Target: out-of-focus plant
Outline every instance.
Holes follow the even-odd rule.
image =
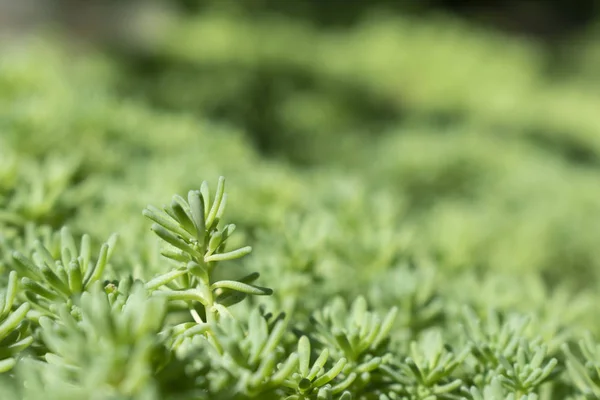
[[[592,68],[572,79],[550,80],[542,47],[447,18],[372,15],[333,30],[277,15],[234,13],[214,2],[201,13],[173,19],[174,24],[151,24],[154,40],[134,54],[75,51],[55,40],[30,38],[0,49],[0,285],[0,337],[0,399],[278,399],[407,400],[464,399],[562,400],[598,397],[597,348],[584,329],[600,334],[597,322],[599,249],[598,96],[590,83]],[[160,207],[148,206],[143,212],[153,223],[150,230],[138,211],[171,193],[181,193]],[[227,193],[219,175],[229,176]]]

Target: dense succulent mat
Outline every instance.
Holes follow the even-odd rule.
[[[83,51],[79,54],[53,40],[34,39],[2,47],[0,73],[0,399],[474,399],[600,399],[599,303],[600,237],[598,97],[590,72],[593,58],[572,81],[551,81],[544,73],[543,49],[445,20],[423,23],[401,18],[376,18],[353,27],[351,32],[324,31],[302,23],[272,18],[258,21],[220,13],[207,13],[166,26],[153,50],[134,59]]]

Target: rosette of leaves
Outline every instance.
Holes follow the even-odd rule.
[[[79,172],[79,165],[75,160],[63,158],[52,158],[41,163],[23,160],[19,157],[13,157],[12,163],[7,162],[0,166],[0,223],[21,229],[29,222],[33,222],[37,224],[48,224],[52,226],[61,226],[75,211],[77,206],[86,196],[84,187],[75,185],[76,176]]]
[[[424,333],[418,341],[411,341],[409,355],[403,359],[394,359],[387,365],[383,365],[382,368],[389,379],[387,393],[384,393],[385,398],[393,399],[398,398],[411,398],[431,400],[438,399],[458,399],[459,390],[463,382],[456,375],[455,371],[460,367],[470,351],[468,347],[457,353],[453,351],[451,347],[444,343],[441,333],[437,330],[431,330]]]
[[[13,256],[14,252],[19,252],[23,254],[30,254],[35,251],[36,243],[39,240],[47,250],[57,258],[61,253],[61,232],[53,229],[50,225],[37,225],[32,222],[26,223],[21,231],[6,227],[0,228],[0,270],[11,269],[14,262]]]
[[[161,336],[166,310],[164,299],[148,296],[142,282],[134,282],[129,295],[123,295],[116,292],[107,293],[100,282],[96,282],[90,290],[83,293],[80,299],[80,312],[74,314],[65,303],[57,307],[58,318],[51,318],[43,316],[39,319],[41,338],[48,351],[44,356],[47,364],[39,369],[41,381],[59,379],[76,387],[84,398],[96,398],[98,392],[102,393],[102,398],[133,398],[148,399],[157,398],[155,375],[168,363],[168,354]]]
[[[600,344],[594,340],[593,336],[588,332],[578,343],[579,356],[573,353],[567,344],[563,344],[562,349],[567,357],[566,363],[569,374],[574,385],[585,398],[600,398]]]
[[[364,297],[360,296],[353,301],[349,307],[341,297],[336,297],[331,303],[314,313],[311,319],[316,330],[316,336],[320,342],[329,346],[352,363],[360,363],[365,357],[385,354],[386,341],[394,323],[398,310],[395,306],[382,318],[377,313],[368,311],[368,306]]]
[[[389,352],[389,335],[394,323],[398,309],[394,306],[383,318],[374,312],[368,311],[366,299],[359,296],[349,307],[343,299],[338,297],[322,309],[314,313],[311,319],[314,330],[314,338],[329,350],[331,356],[337,359],[343,359],[348,360],[342,371],[346,377],[356,373],[356,378],[352,385],[352,391],[357,392],[362,390],[368,385],[373,385],[377,378],[373,376],[381,365],[392,356]]]
[[[297,368],[298,354],[287,349],[285,337],[287,333],[287,322],[282,314],[275,318],[270,314],[264,314],[257,308],[250,313],[247,325],[231,317],[225,317],[216,322],[210,323],[211,335],[205,336],[197,333],[192,336],[187,330],[183,335],[205,343],[202,347],[206,350],[210,360],[210,370],[207,374],[210,392],[218,398],[228,399],[243,398],[280,398],[268,396],[276,396],[282,384]],[[180,344],[185,346],[185,341]]]
[[[30,308],[29,303],[23,303],[14,310],[18,287],[18,278],[16,272],[13,271],[9,274],[8,285],[4,290],[0,290],[0,373],[11,370],[17,362],[17,355],[32,344],[33,338],[30,333],[28,320],[25,318]]]
[[[292,393],[284,399],[289,400],[330,399],[334,398],[341,400],[348,400],[352,399],[351,393],[346,390],[354,381],[357,377],[358,370],[347,375],[343,374],[344,368],[348,362],[346,358],[341,358],[335,362],[329,360],[329,350],[326,348],[321,351],[311,364],[313,357],[310,341],[307,336],[301,336],[298,342],[298,346],[297,350],[298,360],[297,369],[281,383],[282,389],[281,391],[285,393]]]
[[[59,236],[55,235],[45,238],[46,245],[40,240],[35,240],[30,258],[19,251],[13,251],[11,267],[21,276],[22,293],[36,311],[42,315],[53,316],[52,306],[57,303],[73,305],[81,294],[86,291],[96,282],[100,280],[113,252],[117,239],[116,235],[111,236],[107,242],[102,245],[96,260],[92,260],[92,253],[91,238],[87,235],[83,235],[78,246],[68,227],[63,227]]]
[[[490,384],[486,385],[483,390],[473,387],[464,390],[465,399],[476,400],[538,400],[538,395],[533,393],[520,395],[515,395],[514,393],[508,394],[498,378],[493,378]]]
[[[517,316],[502,322],[498,313],[492,310],[488,314],[486,327],[483,327],[480,320],[468,307],[464,309],[467,336],[468,336],[474,363],[470,363],[473,373],[472,382],[474,386],[481,387],[491,383],[492,379],[496,378],[508,392],[518,397],[537,392],[542,384],[554,378],[560,371],[557,359],[549,356],[546,344],[539,337],[530,339],[523,335],[529,319]]]
[[[210,194],[207,181],[202,182],[200,190],[189,191],[187,201],[180,196],[174,196],[170,205],[164,206],[162,211],[155,207],[149,205],[142,214],[155,222],[152,226],[152,231],[171,247],[160,253],[176,263],[175,268],[147,282],[146,287],[156,295],[164,296],[171,301],[185,304],[195,321],[200,324],[217,320],[221,316],[230,314],[227,308],[243,300],[249,295],[270,295],[273,290],[251,284],[260,276],[257,272],[238,279],[215,281],[214,272],[220,262],[238,259],[250,253],[252,249],[248,246],[226,252],[227,242],[235,230],[235,224],[227,224],[219,228],[226,206],[225,180],[222,176],[218,182],[214,200],[210,203]]]
[[[444,300],[438,291],[436,272],[430,265],[416,265],[411,262],[406,262],[381,274],[381,276],[373,280],[368,291],[368,296],[370,303],[379,308],[384,307],[388,308],[398,304],[397,325],[404,330],[404,335],[395,334],[396,337],[400,336],[407,339],[406,343],[417,337],[419,333],[433,326],[438,326],[444,322],[446,310]]]

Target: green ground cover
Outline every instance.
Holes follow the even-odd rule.
[[[349,27],[321,28],[302,20],[273,15],[250,18],[243,13],[217,10],[162,23],[150,40],[135,52],[75,47],[65,36],[25,38],[0,45],[0,289],[0,398],[5,399],[501,399],[600,399],[600,241],[600,98],[596,33],[592,30],[576,40],[559,74],[544,47],[535,41],[511,37],[446,17],[422,19],[374,14]]]

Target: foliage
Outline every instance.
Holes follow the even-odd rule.
[[[276,14],[251,15],[225,7],[207,6],[201,14],[162,15],[144,45],[129,53],[87,49],[76,52],[65,38],[35,37],[0,45],[0,312],[0,399],[184,399],[535,400],[600,398],[598,302],[600,251],[597,242],[600,213],[598,109],[600,101],[593,85],[595,33],[591,31],[571,64],[572,78],[550,76],[546,51],[540,44],[487,31],[444,16],[420,20],[404,15],[372,15],[359,18],[350,26],[322,27]]]

